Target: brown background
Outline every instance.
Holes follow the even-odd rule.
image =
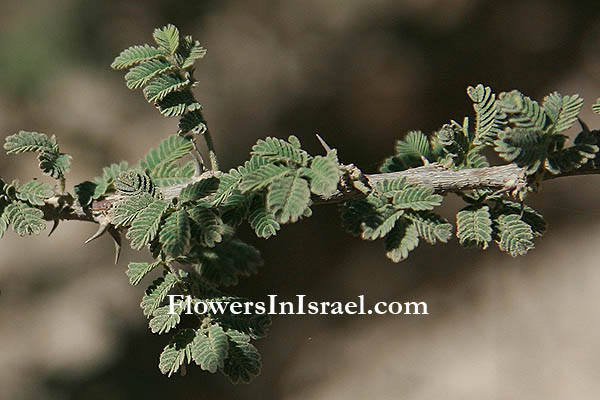
[[[528,257],[512,259],[494,249],[484,252],[459,249],[455,241],[443,246],[422,245],[407,261],[397,265],[387,261],[380,243],[366,243],[343,233],[335,207],[317,207],[311,219],[284,228],[274,240],[258,241],[244,228],[241,234],[263,251],[266,263],[260,274],[244,281],[235,292],[257,300],[276,293],[283,299],[304,293],[313,300],[353,300],[362,293],[371,301],[422,300],[429,302],[430,317],[358,316],[275,316],[269,337],[257,343],[264,360],[263,374],[250,386],[231,386],[224,377],[189,368],[187,377],[164,378],[157,369],[157,358],[167,338],[150,334],[138,305],[144,287],[129,288],[124,272],[127,262],[148,257],[126,249],[118,266],[112,265],[112,245],[107,237],[85,246],[81,242],[96,229],[88,223],[63,223],[53,237],[21,239],[9,232],[0,243],[0,399],[211,399],[596,399],[600,394],[600,312],[597,305],[600,286],[598,179],[592,176],[548,183],[531,201],[548,219],[551,230]],[[224,168],[234,167],[246,159],[251,146],[259,137],[297,135],[311,152],[320,150],[313,134],[318,133],[339,150],[341,159],[372,173],[392,151],[394,141],[412,129],[434,130],[444,123],[473,113],[464,88],[482,81],[499,91],[517,88],[537,99],[556,89],[564,94],[579,93],[587,100],[583,118],[599,129],[600,119],[588,107],[600,94],[600,8],[596,2],[447,0],[347,0],[136,2],[64,0],[1,2],[0,31],[0,136],[26,129],[56,134],[63,150],[73,155],[73,171],[68,177],[68,187],[98,174],[102,166],[124,159],[134,162],[176,128],[176,120],[162,117],[138,93],[126,90],[121,73],[109,69],[110,61],[126,46],[150,41],[152,29],[170,22],[199,39],[209,50],[197,71],[200,84],[196,92],[205,109]],[[25,181],[38,175],[32,156],[0,156],[0,177]],[[460,204],[451,196],[443,212],[450,216]]]

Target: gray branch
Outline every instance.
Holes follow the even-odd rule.
[[[526,187],[527,181],[525,169],[514,164],[473,169],[452,170],[437,164],[430,164],[398,172],[362,175],[355,166],[346,166],[348,174],[340,183],[338,192],[327,199],[316,199],[315,204],[326,204],[337,203],[350,199],[364,197],[365,193],[355,189],[348,177],[354,180],[362,182],[367,192],[373,189],[378,182],[404,177],[411,183],[431,186],[440,194],[478,189],[491,189],[501,193],[514,194]],[[87,221],[104,224],[111,221],[112,217],[109,211],[117,203],[123,200],[123,196],[117,194],[111,195],[100,201],[94,201],[90,207],[82,207],[76,204],[73,198],[67,194],[53,197],[47,200],[44,209],[45,219],[50,221],[63,220],[76,220]],[[182,189],[190,183],[217,176],[222,172],[205,171],[202,175],[192,178],[189,182],[161,188],[164,198],[168,200],[178,197]],[[594,174],[600,174],[600,169],[589,167],[557,175],[546,174],[545,180],[571,176]]]

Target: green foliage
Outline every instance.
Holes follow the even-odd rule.
[[[158,198],[160,197],[160,193],[155,186],[151,178],[144,173],[140,173],[133,170],[129,170],[119,174],[114,183],[118,193],[127,196],[136,196],[145,194],[149,194],[153,197]]]
[[[178,331],[169,344],[164,348],[159,360],[159,368],[162,373],[170,377],[173,373],[177,372],[184,362],[190,363],[191,359],[191,348],[195,335],[195,331],[192,329],[184,329],[179,331]]]
[[[13,229],[19,236],[30,235],[37,235],[45,229],[45,223],[43,219],[44,213],[40,210],[20,201],[16,201],[7,205],[4,210],[3,215],[5,215]]]
[[[502,120],[499,114],[496,102],[496,96],[492,92],[491,88],[480,84],[475,87],[469,86],[466,91],[473,102],[473,107],[476,115],[474,137],[475,137],[474,144],[489,144],[493,142],[502,128]]]
[[[226,332],[229,340],[229,357],[226,359],[223,371],[233,383],[249,383],[252,379],[260,374],[261,366],[261,358],[259,353],[255,347],[249,343],[249,337],[239,332],[234,330]]]
[[[130,47],[122,52],[118,57],[117,56],[111,65],[112,69],[124,69],[132,67],[142,62],[162,58],[163,56],[162,52],[158,49],[146,44],[144,45],[138,45]]]
[[[228,337],[224,330],[218,325],[211,325],[206,330],[198,331],[192,343],[191,352],[192,358],[202,369],[212,373],[224,368],[224,362],[228,355],[229,343]]]
[[[543,130],[546,126],[546,115],[543,108],[535,101],[516,90],[512,90],[514,91],[501,93],[498,98],[498,104],[500,111],[508,115],[508,121],[516,127],[531,128],[536,128]]]
[[[38,181],[36,180],[32,180],[22,185],[17,189],[16,196],[18,199],[29,203],[33,205],[43,206],[45,204],[44,200],[49,198],[54,195],[54,191],[53,186],[47,183]]]
[[[180,167],[175,162],[189,154],[193,149],[193,143],[189,140],[176,135],[172,135],[162,141],[156,149],[152,149],[144,158],[140,163],[140,168],[145,171],[152,180],[159,186],[166,186],[187,181],[193,176],[194,170],[188,166]]]
[[[179,323],[181,319],[180,316],[184,308],[175,306],[173,308],[174,313],[170,313],[170,308],[172,307],[168,306],[159,307],[153,312],[152,317],[149,322],[149,327],[152,333],[162,334],[167,333],[176,327]]]
[[[295,222],[304,215],[310,204],[310,189],[307,181],[298,174],[293,176],[289,176],[277,179],[270,185],[266,200],[267,209],[274,214],[275,218],[279,223],[284,224],[290,222]]]
[[[7,137],[4,147],[8,154],[17,154],[27,152],[34,152],[38,153],[39,166],[44,174],[60,180],[64,180],[64,176],[70,169],[71,156],[60,152],[55,136],[48,138],[44,133],[21,131],[18,133]]]
[[[544,133],[538,129],[532,129],[514,128],[501,132],[498,139],[495,142],[495,149],[501,157],[510,162],[514,162],[521,166],[527,167],[526,174],[534,174],[543,164],[548,155],[552,137]]]
[[[382,240],[387,257],[395,263],[404,260],[422,241],[430,244],[447,243],[453,236],[453,225],[433,211],[441,205],[448,190],[417,183],[418,172],[470,169],[464,173],[481,178],[479,169],[490,166],[486,154],[493,153],[508,163],[517,163],[526,172],[515,185],[507,181],[506,187],[474,185],[475,190],[451,189],[468,204],[456,213],[456,235],[461,246],[487,249],[493,239],[501,250],[513,256],[524,255],[534,247],[533,238],[544,234],[547,225],[541,214],[523,203],[526,194],[536,190],[549,174],[564,175],[582,168],[598,168],[600,131],[590,131],[582,121],[572,144],[564,132],[574,127],[584,102],[579,95],[563,96],[555,91],[544,98],[542,105],[516,90],[494,94],[491,88],[480,84],[466,88],[474,110],[474,124],[466,116],[460,123],[453,120],[431,133],[412,131],[396,143],[394,154],[383,162],[381,173],[415,170],[387,177],[363,175],[355,166],[341,164],[336,151],[320,140],[327,154],[313,156],[303,149],[298,137],[260,139],[252,148],[249,161],[225,173],[219,172],[202,107],[191,92],[197,83],[193,75],[196,61],[204,57],[206,50],[190,36],[181,36],[176,26],[170,25],[154,30],[155,45],[136,45],[125,50],[112,62],[112,68],[125,70],[125,84],[130,89],[141,89],[147,100],[166,117],[179,117],[178,134],[169,136],[133,167],[124,161],[103,168],[101,177],[75,185],[74,196],[64,191],[64,176],[70,166],[71,156],[61,153],[55,138],[42,133],[21,131],[7,138],[4,147],[9,154],[36,152],[42,172],[61,181],[60,195],[51,184],[32,180],[22,185],[0,181],[0,238],[10,225],[18,235],[39,234],[45,227],[45,221],[78,218],[104,223],[94,238],[107,230],[119,245],[118,232],[125,232],[133,250],[148,246],[153,262],[130,262],[125,275],[134,286],[160,266],[164,275],[153,281],[142,298],[141,306],[152,333],[173,335],[159,358],[159,370],[169,376],[178,371],[185,362],[210,372],[222,371],[234,383],[251,381],[261,370],[260,354],[249,341],[265,336],[270,320],[269,315],[209,311],[182,319],[183,307],[176,307],[173,314],[164,301],[171,292],[190,296],[191,305],[217,304],[221,306],[235,302],[248,306],[250,301],[221,292],[221,288],[237,285],[241,278],[256,274],[263,261],[257,249],[235,237],[236,228],[246,221],[257,237],[267,239],[277,234],[283,225],[311,216],[311,205],[341,199],[341,218],[347,231],[366,240]],[[213,171],[205,174],[195,138],[205,136]],[[600,99],[591,108],[600,114]],[[182,161],[190,154],[195,160]]]
[[[497,239],[498,244],[501,250],[505,251],[514,257],[521,255],[525,255],[528,251],[534,247],[532,240],[534,235],[530,225],[521,220],[518,214],[503,214],[496,219]]]
[[[158,266],[162,264],[162,261],[157,261],[152,263],[140,262],[134,263],[136,262],[129,263],[126,273],[129,279],[130,284],[136,285],[151,271]]]
[[[480,247],[486,249],[492,239],[492,220],[489,211],[489,207],[484,205],[480,207],[469,206],[458,212],[456,216],[457,226],[457,236],[461,245],[469,247],[470,246]]]
[[[163,277],[157,278],[147,289],[141,303],[141,307],[145,316],[150,317],[158,309],[170,290],[174,288],[178,281],[176,275],[172,273],[168,273]]]
[[[138,250],[151,242],[157,235],[162,216],[169,206],[168,202],[158,199],[156,199],[135,216],[127,233],[127,238],[131,240],[131,248]]]
[[[385,238],[385,244],[386,256],[391,260],[396,263],[406,259],[408,256],[409,252],[418,247],[419,243],[419,234],[414,224],[405,219],[398,222]]]
[[[175,258],[183,254],[185,250],[190,244],[191,235],[190,220],[185,210],[178,210],[169,215],[166,219],[160,231],[160,242],[162,245],[162,250],[169,256]]]
[[[298,139],[291,135],[288,141],[276,138],[268,137],[264,139],[259,139],[256,144],[252,147],[252,155],[262,158],[269,162],[281,162],[291,166],[307,166],[310,157],[306,151],[302,150],[299,146],[294,144]]]
[[[543,109],[549,120],[552,126],[551,128],[553,133],[556,133],[564,131],[570,128],[576,121],[579,113],[583,105],[583,99],[577,95],[569,96],[561,96],[558,92],[554,92],[544,98]]]

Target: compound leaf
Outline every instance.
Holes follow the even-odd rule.
[[[498,239],[497,240],[500,250],[504,251],[515,257],[520,255],[524,255],[530,250],[534,248],[534,245],[532,241],[534,235],[530,225],[521,220],[520,216],[516,214],[505,214],[499,216],[496,220],[496,226]]]
[[[156,261],[152,263],[140,262],[133,262],[129,263],[126,273],[129,279],[130,284],[136,285],[151,271],[158,266],[163,263],[160,261]]]
[[[159,48],[171,55],[174,55],[177,50],[179,46],[179,31],[173,24],[169,24],[163,27],[155,29],[153,33],[153,36]]]
[[[167,333],[178,325],[180,321],[180,316],[183,310],[183,307],[177,307],[176,304],[173,308],[174,313],[170,313],[170,305],[166,305],[158,308],[153,312],[152,317],[149,322],[149,326],[152,333],[160,334]]]
[[[142,62],[163,57],[162,52],[158,49],[147,44],[142,45],[138,45],[130,47],[119,54],[111,64],[111,68],[116,69],[123,69],[131,67]]]
[[[492,221],[488,206],[482,206],[480,207],[468,207],[458,212],[456,216],[457,222],[457,236],[461,245],[466,246],[474,246],[486,249],[492,239]]]
[[[551,123],[553,133],[558,133],[568,129],[577,121],[577,117],[583,105],[583,98],[576,94],[571,96],[562,96],[557,92],[553,92],[544,98],[543,109]]]
[[[229,330],[226,333],[229,338],[229,355],[225,362],[223,370],[224,374],[230,379],[232,383],[249,383],[252,379],[260,374],[261,366],[261,357],[257,350],[253,345],[249,343],[250,338],[244,334],[234,330]]]
[[[153,240],[157,234],[161,219],[162,216],[169,206],[169,203],[159,199],[156,199],[140,212],[134,219],[126,235],[131,241],[131,247],[134,249],[139,250]]]
[[[200,366],[203,370],[213,373],[224,367],[224,362],[228,355],[229,343],[228,337],[224,330],[218,325],[212,325],[205,331],[197,331],[197,332],[192,344],[191,351],[192,358],[196,364]]]
[[[157,278],[147,289],[142,299],[141,307],[145,316],[149,318],[161,304],[169,292],[174,288],[178,281],[176,275],[172,273],[168,273],[163,277]]]
[[[173,373],[177,372],[182,364],[187,361],[189,363],[191,360],[191,346],[196,334],[195,330],[191,329],[182,329],[176,333],[171,341],[163,350],[160,356],[159,363],[159,368],[162,373],[170,377]]]
[[[18,188],[16,193],[16,197],[20,200],[26,201],[33,205],[37,205],[41,206],[45,205],[44,200],[51,197],[54,193],[53,186],[45,182],[41,182],[36,180],[32,180],[25,183]]]
[[[401,219],[396,224],[393,229],[389,232],[385,238],[385,248],[387,257],[394,262],[399,262],[407,258],[410,251],[414,250],[419,244],[419,235],[417,230],[414,225],[405,219]]]
[[[290,222],[296,222],[306,211],[310,203],[310,192],[308,182],[297,174],[293,176],[289,176],[275,180],[269,187],[266,200],[267,209],[273,213],[278,222],[284,224]]]
[[[6,215],[14,231],[20,236],[29,235],[37,235],[46,228],[43,218],[44,213],[40,209],[31,207],[31,206],[21,201],[17,201],[6,205],[3,215]]]
[[[159,239],[163,250],[166,254],[174,258],[180,256],[190,244],[191,234],[190,222],[187,212],[182,209],[172,213],[167,217],[161,230]]]
[[[175,67],[166,61],[161,59],[154,59],[142,62],[138,65],[130,69],[125,75],[126,86],[130,89],[137,89],[143,87],[151,80],[160,75],[173,71]]]

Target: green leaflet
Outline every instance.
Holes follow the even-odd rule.
[[[123,69],[131,67],[142,62],[163,57],[162,52],[158,49],[149,45],[146,44],[140,45],[133,46],[121,52],[119,56],[117,56],[111,65],[111,68],[116,69]]]
[[[116,227],[125,226],[129,226],[138,215],[151,204],[155,201],[154,197],[148,193],[142,193],[141,195],[133,196],[127,198],[123,201],[117,204],[114,210],[114,216],[113,223]]]
[[[179,31],[173,24],[169,24],[164,27],[155,29],[153,33],[153,36],[159,48],[159,49],[163,50],[169,54],[174,55],[177,50],[179,46]]]
[[[156,236],[162,216],[169,206],[167,202],[157,199],[150,204],[135,217],[127,233],[126,237],[131,240],[131,247],[137,251],[152,241]]]
[[[130,69],[125,76],[126,86],[130,89],[137,89],[142,87],[149,83],[153,79],[159,75],[171,72],[176,68],[165,60],[157,59],[153,59],[142,62],[138,65]]]
[[[258,201],[254,201],[249,211],[249,215],[248,219],[251,227],[256,233],[257,237],[266,239],[276,235],[280,228],[280,225],[273,212],[267,209],[262,195]]]
[[[147,289],[141,303],[141,307],[145,316],[149,318],[159,307],[170,291],[174,288],[178,281],[178,278],[172,273],[168,273],[163,277],[157,278]]]
[[[182,329],[176,333],[171,341],[163,350],[160,356],[159,363],[159,368],[162,373],[170,377],[174,373],[178,371],[181,365],[185,362],[191,362],[191,351],[192,343],[196,334],[196,332],[192,329]]]
[[[567,96],[561,96],[558,92],[554,92],[544,98],[543,109],[549,120],[552,126],[552,133],[558,133],[567,130],[577,121],[577,117],[583,105],[583,98],[577,95]]]
[[[123,195],[130,196],[137,196],[145,194],[150,194],[152,197],[159,198],[161,195],[159,190],[157,190],[152,180],[146,174],[137,172],[133,170],[129,170],[119,174],[114,183],[117,192]]]
[[[194,264],[194,267],[203,280],[215,286],[230,286],[239,284],[239,277],[246,277],[258,273],[258,268],[263,262],[259,252],[253,247],[239,240],[233,239],[222,243],[216,244],[214,248],[196,247],[191,250],[187,261]]]
[[[36,180],[32,180],[22,185],[18,188],[16,193],[16,197],[20,200],[28,202],[33,205],[44,206],[44,200],[49,198],[54,195],[54,191],[53,186],[45,182],[41,182]]]
[[[470,206],[458,212],[456,216],[457,222],[457,236],[462,246],[472,246],[479,247],[486,249],[492,239],[492,221],[488,206],[474,207],[476,206]]]
[[[102,176],[94,178],[95,188],[94,187],[93,199],[98,199],[108,192],[110,189],[114,189],[112,186],[116,178],[123,172],[129,170],[128,162],[122,160],[119,164],[114,163],[102,169]]]
[[[158,147],[150,150],[149,152],[140,163],[141,168],[145,170],[151,178],[162,168],[166,165],[170,165],[177,160],[182,158],[189,154],[193,149],[193,143],[189,140],[176,135],[172,135],[162,140]]]
[[[185,210],[182,209],[174,212],[167,217],[161,230],[159,238],[164,253],[171,257],[175,258],[183,254],[186,249],[190,245],[191,233],[190,221],[188,215]]]
[[[170,315],[170,305],[163,306],[158,308],[153,312],[152,317],[149,322],[149,327],[152,333],[162,334],[167,333],[176,327],[179,323],[181,318],[180,316],[183,310],[183,307],[178,307],[176,302],[173,308],[174,313]]]
[[[432,187],[424,186],[413,186],[411,185],[399,191],[393,195],[392,203],[395,208],[404,209],[411,209],[416,211],[423,210],[430,210],[442,204],[443,197],[440,195],[434,194],[434,190]]]
[[[407,220],[403,219],[398,222],[385,238],[385,244],[386,256],[391,260],[396,263],[406,259],[410,251],[414,250],[419,244],[419,234],[414,224],[411,223]]]
[[[151,271],[158,266],[162,264],[162,261],[156,261],[152,263],[140,262],[133,262],[129,263],[128,268],[126,274],[129,279],[130,284],[136,285]]]
[[[284,140],[276,138],[268,137],[264,139],[259,139],[255,145],[252,148],[251,154],[257,156],[261,157],[270,162],[282,162],[291,165],[306,166],[310,158],[310,157],[306,151],[302,150],[296,145],[292,144],[291,142],[297,143],[297,138],[290,136],[288,143]]]
[[[516,128],[507,130],[501,133],[495,143],[495,149],[501,157],[510,162],[514,162],[521,166],[527,167],[526,174],[532,174],[536,172],[544,162],[548,155],[552,137],[553,136],[544,134],[542,131],[529,129]]]
[[[57,179],[63,179],[65,174],[70,168],[71,155],[60,153],[58,145],[54,136],[48,138],[44,133],[21,131],[18,133],[7,137],[5,142],[4,147],[8,154],[15,154],[27,152],[38,152],[39,166],[43,173]]]
[[[229,356],[226,360],[223,370],[224,374],[234,383],[247,383],[260,374],[261,366],[261,359],[260,355],[254,346],[249,343],[249,337],[239,332],[232,330],[226,332],[229,339]]]
[[[517,91],[515,90],[505,93],[501,93],[498,98],[498,105],[500,110],[508,115],[508,120],[517,127],[532,128],[536,128],[542,130],[546,127],[546,115],[544,111],[537,102]]]
[[[179,198],[179,202],[182,203],[195,202],[208,196],[212,194],[216,191],[219,186],[219,180],[215,178],[210,178],[208,179],[204,179],[200,181],[189,184],[181,191]]]
[[[186,113],[181,117],[178,126],[178,134],[182,135],[186,134],[191,131],[195,133],[204,133],[206,130],[206,122],[203,117],[199,109],[196,109]]]
[[[599,98],[595,101],[597,102],[593,105],[592,106],[592,110],[596,113],[600,114],[600,98]]]
[[[452,225],[442,218],[435,214],[431,213],[415,213],[407,212],[406,217],[411,220],[420,238],[422,238],[430,244],[434,244],[438,241],[445,243],[452,237]]]
[[[180,91],[192,85],[190,81],[172,73],[169,74],[159,75],[149,82],[149,83],[143,90],[144,95],[149,102],[154,103],[161,101],[168,95],[176,91]]]
[[[3,237],[10,223],[6,211],[5,213],[5,208],[0,208],[0,239]]]
[[[193,237],[200,245],[207,247],[214,247],[216,243],[222,242],[224,233],[225,232],[223,222],[215,210],[199,206],[197,206],[188,210],[190,220],[193,222],[192,229]]]
[[[3,215],[6,215],[15,233],[16,233],[20,236],[29,235],[37,235],[45,229],[45,223],[43,219],[44,214],[41,210],[32,207],[20,201],[16,201],[7,205],[4,210]]]
[[[229,344],[228,336],[222,328],[218,325],[211,325],[205,330],[198,330],[192,343],[191,352],[192,358],[196,364],[200,366],[204,370],[214,374],[218,369],[223,369],[225,360],[228,354]]]
[[[50,139],[44,133],[21,131],[19,133],[6,137],[4,147],[8,154],[16,154],[26,152],[40,152],[52,150],[56,142],[54,136]]]
[[[38,157],[39,161],[39,166],[43,173],[56,179],[61,179],[70,170],[71,156],[67,154],[63,154],[58,152],[58,148],[57,146],[51,151],[45,151],[41,153]]]
[[[330,150],[326,156],[316,156],[312,161],[309,169],[304,169],[303,174],[309,178],[311,191],[315,194],[326,198],[331,196],[336,193],[341,176],[341,172],[336,150]]]
[[[506,215],[501,215],[496,219],[498,240],[497,240],[500,250],[504,251],[515,257],[520,255],[524,255],[530,250],[534,248],[533,240],[533,233],[531,227],[520,219],[519,215],[513,214]]]
[[[404,212],[403,210],[398,210],[388,209],[388,211],[384,213],[377,215],[381,217],[375,221],[377,222],[372,221],[371,224],[363,223],[362,226],[362,238],[366,240],[374,240],[385,237],[394,227],[399,219],[403,216]]]
[[[382,173],[400,171],[423,165],[423,158],[430,160],[432,159],[432,151],[429,139],[422,131],[409,131],[404,140],[399,140],[396,145],[395,150],[395,156],[387,158],[380,169]]]
[[[306,211],[310,204],[310,191],[307,181],[297,174],[293,176],[289,176],[275,180],[269,187],[266,199],[267,209],[273,213],[278,222],[284,224],[290,222],[296,222]]]
[[[195,173],[195,165],[194,161],[190,161],[182,166],[180,166],[176,163],[165,163],[161,164],[152,172],[151,177],[153,183],[158,187],[164,187],[177,184],[188,183]]]
[[[170,93],[161,100],[158,104],[158,108],[161,113],[162,114],[168,117],[181,116],[187,111],[192,111],[200,107],[200,103],[197,103],[191,92],[188,89],[183,91],[178,91]]]
[[[240,191],[243,193],[256,190],[260,190],[270,185],[275,180],[285,177],[285,176],[294,174],[294,170],[284,165],[266,164],[251,172],[243,176],[239,186]]]
[[[177,54],[178,61],[182,69],[191,69],[196,61],[203,58],[206,53],[206,49],[201,46],[199,41],[195,40],[190,36],[186,36],[180,44]]]
[[[496,101],[496,96],[492,92],[491,88],[480,84],[475,87],[469,86],[467,90],[468,95],[474,103],[473,107],[476,115],[474,144],[488,144],[493,143],[498,134],[502,129],[502,123],[498,117]]]

